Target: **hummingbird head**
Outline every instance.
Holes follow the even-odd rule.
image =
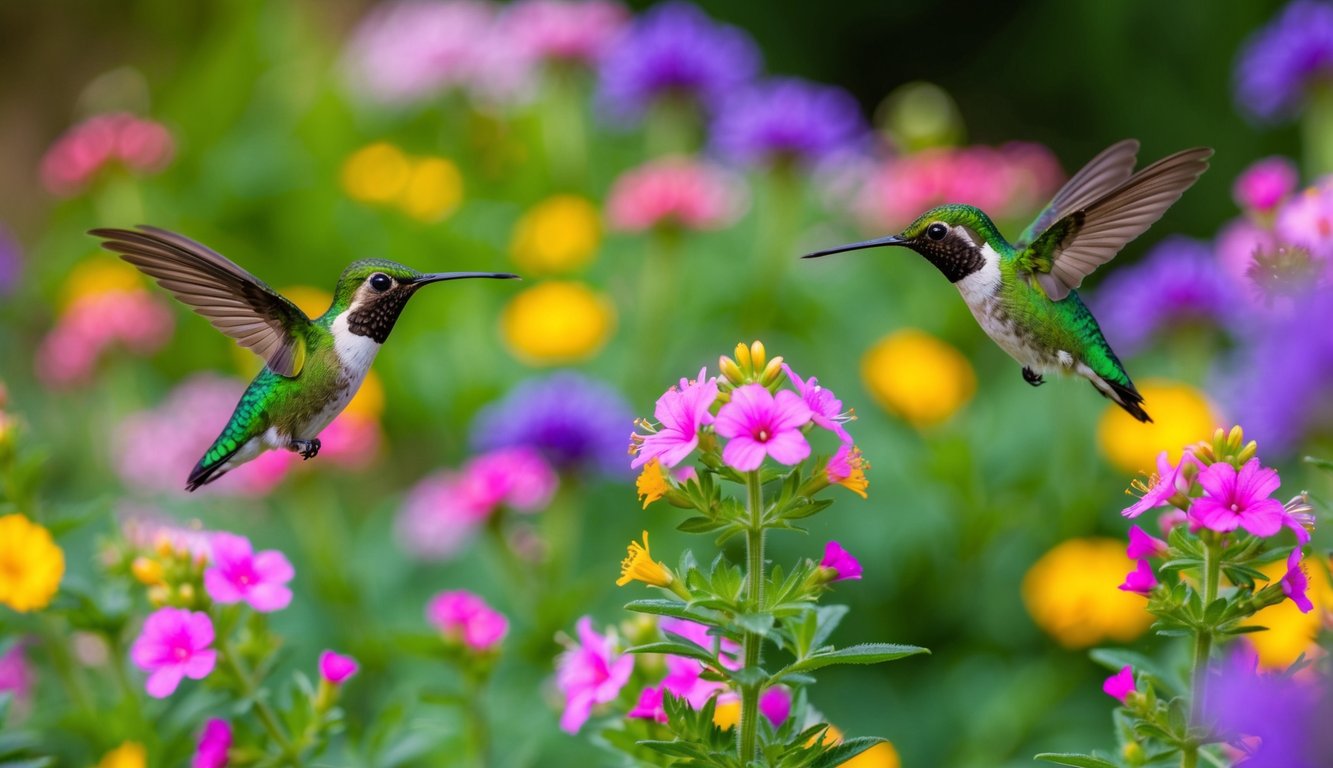
[[[952,282],[956,282],[985,267],[987,262],[984,248],[989,245],[993,251],[996,245],[1004,241],[998,230],[986,214],[975,206],[952,204],[933,208],[925,212],[898,234],[871,240],[848,244],[807,254],[802,258],[814,258],[846,251],[885,246],[906,247],[920,254],[934,265]]]
[[[368,337],[380,344],[384,343],[407,302],[422,286],[442,281],[473,278],[517,279],[517,275],[507,273],[465,272],[424,273],[391,261],[378,259],[367,259],[354,262],[343,271],[335,288],[334,301],[325,316],[347,314],[347,326],[352,334]]]

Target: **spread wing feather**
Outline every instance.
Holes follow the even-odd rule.
[[[1048,205],[1019,237],[1015,247],[1021,249],[1029,245],[1048,228],[1065,215],[1085,207],[1113,190],[1131,177],[1139,149],[1139,141],[1127,138],[1105,149],[1090,161],[1063,185]]]
[[[262,358],[274,372],[291,378],[300,372],[306,356],[305,340],[300,331],[311,321],[300,309],[260,280],[219,253],[184,236],[154,227],[141,226],[136,230],[104,228],[91,230],[89,234],[104,239],[103,246],[151,277],[178,299],[209,320],[213,326]]]

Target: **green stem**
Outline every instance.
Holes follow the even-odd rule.
[[[466,714],[469,725],[469,736],[468,740],[471,762],[479,768],[486,768],[490,763],[490,729],[484,703],[485,677],[465,668],[464,675],[466,683],[468,704],[466,708]]]
[[[44,639],[43,646],[48,652],[51,663],[74,705],[84,713],[95,713],[90,692],[66,644],[68,634],[57,627],[54,618],[47,614],[43,614],[38,623]]]
[[[756,613],[763,610],[764,560],[763,494],[759,470],[747,473],[748,505],[750,518],[746,536],[747,566],[747,604],[750,611]],[[761,686],[757,684],[741,686],[742,703],[740,719],[739,757],[743,765],[752,760],[756,754],[758,706]],[[758,667],[761,654],[762,636],[756,633],[746,632],[743,644],[744,666],[747,670]]]
[[[632,391],[649,388],[657,379],[658,362],[666,357],[663,347],[668,339],[666,335],[667,321],[674,303],[678,298],[681,255],[680,250],[681,232],[658,228],[651,232],[640,271],[640,277],[636,342],[636,361]]]
[[[301,765],[301,756],[282,728],[276,715],[268,703],[258,696],[258,684],[242,665],[228,642],[224,640],[217,643],[217,650],[224,663],[240,683],[244,697],[254,701],[255,710],[262,724],[274,742],[288,758],[288,764],[295,766]]]
[[[1333,85],[1328,83],[1312,87],[1301,123],[1302,139],[1304,147],[1305,163],[1310,179],[1333,171]]]
[[[757,273],[753,283],[753,291],[749,299],[750,306],[745,318],[750,323],[749,332],[756,333],[770,328],[777,313],[780,291],[783,281],[796,259],[794,242],[799,229],[803,188],[800,170],[792,165],[778,163],[768,170],[765,178],[764,199],[758,212],[757,255]]]
[[[1208,666],[1213,638],[1212,627],[1199,629],[1196,633],[1193,656],[1192,683],[1191,724],[1196,726],[1202,723],[1206,701]],[[1220,585],[1221,563],[1216,543],[1207,539],[1204,543],[1202,570],[1202,603],[1204,610],[1217,598]],[[1185,749],[1182,754],[1182,768],[1191,768],[1197,764],[1199,745],[1195,744]]]

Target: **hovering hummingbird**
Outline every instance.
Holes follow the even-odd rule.
[[[343,410],[360,387],[374,359],[408,301],[423,284],[466,278],[513,279],[514,274],[478,272],[423,273],[388,260],[366,259],[353,262],[340,274],[330,308],[314,320],[283,296],[222,255],[186,237],[154,227],[140,226],[138,230],[94,229],[88,233],[105,241],[101,245],[144,272],[219,330],[261,357],[267,363],[246,389],[225,428],[188,475],[186,490],[193,491],[269,449],[288,449],[310,460],[320,451],[319,433]]]
[[[1075,290],[1086,276],[1115,256],[1125,245],[1148,229],[1206,171],[1213,150],[1201,147],[1180,151],[1133,173],[1139,146],[1136,140],[1124,140],[1104,150],[1070,179],[1035,220],[1011,245],[985,213],[974,206],[954,204],[929,209],[899,234],[810,253],[802,258],[813,258],[845,251],[883,246],[904,246],[922,255],[955,284],[980,326],[1001,348],[1023,366],[1023,379],[1034,387],[1044,384],[1043,374],[1057,372],[1085,377],[1101,393],[1143,423],[1152,420],[1142,406],[1143,399]]]

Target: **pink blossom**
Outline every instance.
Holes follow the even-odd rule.
[[[131,658],[138,667],[150,673],[146,685],[147,694],[155,698],[164,698],[175,691],[183,677],[199,680],[205,678],[214,670],[218,652],[210,647],[214,639],[214,627],[207,613],[165,606],[149,615],[131,649]]]
[[[1126,665],[1117,673],[1107,678],[1103,684],[1103,692],[1124,704],[1129,694],[1136,690],[1133,670],[1130,665]]]
[[[613,701],[627,682],[634,669],[634,658],[629,655],[621,655],[614,652],[612,638],[608,635],[599,635],[593,630],[590,617],[584,616],[577,623],[578,642],[561,655],[557,661],[556,680],[557,686],[565,698],[565,709],[559,725],[567,733],[576,733],[588,719],[595,706]]]
[[[635,706],[627,713],[627,717],[632,718],[653,720],[659,723],[666,723],[668,718],[663,705],[663,686],[643,688]]]
[[[116,163],[136,173],[152,173],[162,170],[170,161],[174,151],[172,138],[164,126],[159,123],[124,113],[116,113],[95,116],[71,128],[51,145],[42,159],[40,171],[44,186],[54,195],[71,196],[82,190],[106,166]]]
[[[509,624],[505,616],[488,605],[482,597],[465,590],[439,592],[429,602],[426,609],[426,619],[452,642],[460,643],[472,651],[479,653],[489,652],[498,646],[507,633]]]
[[[642,441],[637,448],[637,456],[631,463],[631,467],[637,469],[656,457],[664,468],[671,468],[683,461],[698,445],[700,426],[714,422],[710,410],[719,393],[716,378],[704,380],[706,369],[701,369],[698,378],[692,382],[681,378],[679,387],[672,387],[657,400],[654,414],[660,425],[655,432],[635,438]]]
[[[548,506],[560,480],[554,470],[538,450],[525,446],[498,449],[474,458],[463,468],[460,479],[466,495],[480,505],[492,508],[503,505],[521,512],[536,512]]]
[[[1167,451],[1162,451],[1157,458],[1157,472],[1149,478],[1149,488],[1137,502],[1121,511],[1123,516],[1129,518],[1136,518],[1144,512],[1166,505],[1174,495],[1188,491],[1188,485],[1184,483],[1181,473],[1187,462],[1195,461],[1190,453],[1186,452],[1179,463],[1173,466],[1169,459]],[[1136,480],[1136,487],[1143,487],[1138,485]]]
[[[819,385],[815,376],[804,382],[785,362],[782,367],[812,413],[812,419],[815,424],[833,432],[845,443],[851,443],[852,439],[841,424],[852,419],[852,415],[842,412],[842,401],[830,390]]]
[[[1220,462],[1210,465],[1199,474],[1198,480],[1206,494],[1193,500],[1189,512],[1191,520],[1206,528],[1225,533],[1240,527],[1254,535],[1264,537],[1275,535],[1282,528],[1285,512],[1282,503],[1270,497],[1279,487],[1280,481],[1276,471],[1262,466],[1257,458],[1252,458],[1238,472],[1230,463]]]
[[[20,641],[15,643],[0,656],[0,693],[7,693],[19,700],[27,699],[32,690],[34,679],[33,672],[25,656],[24,643]]]
[[[1137,561],[1136,568],[1127,575],[1125,581],[1118,588],[1123,591],[1132,592],[1147,596],[1159,583],[1149,561],[1144,558]]]
[[[725,687],[723,683],[702,679],[704,668],[700,661],[676,655],[667,655],[664,660],[667,672],[659,688],[685,700],[692,708],[699,709],[714,695]]]
[[[1160,515],[1158,519],[1158,527],[1164,535],[1168,535],[1177,526],[1186,524],[1189,520],[1187,512],[1177,508],[1171,508]]]
[[[355,659],[349,656],[339,654],[331,650],[324,650],[319,657],[319,671],[321,678],[334,685],[339,685],[358,672],[359,666]]]
[[[651,161],[621,175],[614,183],[608,197],[606,216],[611,229],[630,232],[639,232],[659,227],[677,227],[694,231],[719,229],[731,225],[745,209],[747,195],[743,180],[726,171],[690,158],[673,157]]]
[[[781,726],[789,717],[792,704],[791,694],[786,688],[778,686],[765,689],[759,699],[759,712],[768,719],[774,728]]]
[[[382,441],[382,431],[376,419],[362,414],[344,412],[335,418],[320,434],[321,447],[319,458],[346,469],[359,470],[367,468],[379,454]]]
[[[123,502],[117,509],[117,516],[121,521],[121,532],[129,546],[136,551],[152,550],[164,544],[175,550],[183,550],[202,562],[211,559],[213,532],[198,527],[190,528],[181,527],[153,508]]]
[[[575,62],[590,66],[595,65],[620,35],[629,20],[629,13],[620,4],[606,0],[519,0],[508,7],[500,20],[504,33],[513,38],[518,49],[531,58],[561,62]]]
[[[494,509],[482,499],[476,498],[458,474],[450,472],[441,472],[429,476],[418,482],[409,492],[398,514],[395,525],[398,541],[408,553],[419,558],[431,560],[449,559],[460,551]]]
[[[228,753],[233,741],[233,733],[230,725],[225,719],[213,718],[207,721],[199,739],[191,764],[192,768],[224,768],[228,763]]]
[[[37,375],[45,384],[63,389],[83,382],[90,377],[103,354],[116,343],[136,355],[145,356],[154,353],[169,341],[174,327],[174,317],[164,304],[143,290],[117,291],[82,295],[62,314],[56,325],[45,337],[38,348],[35,364]]]
[[[1303,190],[1284,204],[1278,213],[1276,228],[1279,239],[1286,243],[1302,247],[1320,259],[1333,259],[1333,183],[1326,180],[1323,184]]]
[[[862,567],[858,560],[849,553],[836,541],[828,541],[826,545],[824,555],[820,563],[820,568],[831,570],[833,575],[830,581],[851,580],[858,580],[862,578]]]
[[[716,645],[720,650],[719,659],[723,666],[732,669],[738,669],[741,664],[739,656],[741,648],[739,643],[724,637],[719,640],[719,636],[711,632],[709,626],[684,619],[670,618],[662,618],[658,626],[663,632],[680,636],[702,648],[712,650]]]
[[[1166,554],[1168,550],[1168,543],[1150,535],[1137,525],[1133,525],[1128,534],[1129,544],[1126,551],[1129,559],[1136,560],[1151,557],[1160,557]]]
[[[1302,563],[1302,548],[1296,547],[1290,554],[1287,561],[1287,570],[1281,580],[1281,584],[1284,594],[1292,600],[1302,613],[1309,613],[1314,607],[1307,594],[1309,582]]]
[[[245,537],[219,531],[212,536],[212,561],[204,573],[204,586],[210,597],[217,603],[232,604],[243,601],[258,612],[270,612],[284,609],[292,600],[292,591],[287,585],[294,576],[294,569],[284,554],[274,549],[254,553],[251,542]]]
[[[766,455],[785,465],[795,465],[809,456],[810,447],[800,429],[812,419],[812,411],[801,398],[787,390],[780,390],[775,396],[760,384],[745,384],[731,392],[731,400],[720,409],[715,426],[717,434],[730,438],[723,451],[723,460],[737,471],[752,471],[761,466]]]
[[[1275,156],[1256,161],[1238,176],[1233,186],[1233,198],[1241,208],[1264,212],[1270,211],[1283,201],[1295,188],[1298,182],[1298,173],[1294,163],[1285,157]]]
[[[1248,274],[1257,252],[1273,252],[1279,244],[1272,231],[1260,226],[1249,218],[1241,217],[1223,226],[1216,237],[1215,252],[1222,271],[1246,299],[1256,306],[1261,304],[1262,296],[1257,286]]]

